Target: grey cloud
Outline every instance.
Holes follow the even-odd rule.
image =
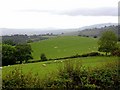
[[[71,10],[72,11],[61,12],[57,14],[62,14],[72,16],[76,16],[80,15],[87,16],[117,16],[118,14],[118,8],[94,8],[96,9],[82,8],[84,9]]]
[[[96,8],[92,9],[88,8],[83,8],[71,10],[66,11],[66,10],[61,11],[51,10],[41,10],[37,9],[23,10],[19,10],[22,12],[39,12],[37,13],[42,12],[54,14],[61,15],[76,16],[82,15],[83,16],[118,16],[118,8],[116,7],[104,7],[102,8]]]

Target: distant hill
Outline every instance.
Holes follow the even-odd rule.
[[[110,28],[110,29],[114,29],[114,26],[117,26],[119,24],[115,23],[105,23],[101,24],[97,24],[83,27],[74,29],[73,31],[70,31],[66,33],[63,34],[66,35],[90,35],[88,36],[93,35],[98,35],[99,31],[96,31],[97,28],[97,30],[100,29],[109,29],[109,28],[103,28],[106,27],[110,27],[108,26],[112,27],[113,25],[113,28]],[[89,32],[89,30],[90,30],[90,31]]]
[[[105,27],[109,26],[113,26],[111,25],[117,26],[119,24],[115,23],[104,23],[100,24],[96,24],[92,25],[79,28],[79,30],[91,29],[96,28],[101,28],[107,26]]]
[[[80,33],[77,35],[81,35],[84,36],[82,35],[87,36],[100,36],[103,31],[111,30],[115,32],[117,35],[118,33],[118,26],[110,25],[112,26],[105,26],[101,28],[100,28],[86,29],[78,32]]]
[[[36,29],[32,28],[34,29],[30,28],[31,29],[18,29],[4,28],[0,28],[0,31],[2,31],[2,35],[8,35],[21,34],[34,35],[34,34],[38,35],[41,34],[45,34],[50,33],[48,34],[52,33],[55,34],[70,35],[77,35],[80,33],[78,32],[84,30],[88,29],[101,28],[106,26],[106,27],[114,25],[115,26],[118,24],[116,23],[101,23],[103,24],[98,24],[87,26],[82,27],[78,28],[63,29],[49,28],[38,29],[40,28]]]

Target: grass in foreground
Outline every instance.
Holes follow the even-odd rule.
[[[60,60],[48,61],[36,63],[23,64],[17,65],[7,66],[3,67],[2,71],[3,79],[4,77],[7,73],[8,72],[12,70],[17,67],[21,67],[24,74],[25,73],[30,72],[30,71],[34,74],[38,73],[38,75],[42,78],[44,78],[52,72],[54,72],[54,74],[55,76],[57,72],[58,74],[57,70],[59,67],[63,67],[63,66],[66,61],[70,61],[72,63],[80,63],[85,67],[91,67],[95,68],[97,67],[101,67],[105,64],[112,62],[118,62],[118,57],[86,57],[82,58],[71,59],[65,60]]]
[[[118,75],[119,68],[118,70],[117,66],[118,68],[118,57],[90,57],[88,58],[81,58],[82,63],[77,60],[79,59],[63,61],[65,62],[63,66],[63,67],[57,69],[58,71],[58,73],[56,73],[56,76],[54,76],[55,72],[51,72],[48,76],[42,79],[41,80],[41,76],[37,75],[32,75],[32,73],[30,72],[25,74],[22,69],[13,69],[12,67],[12,71],[5,75],[5,76],[3,79],[3,87],[5,90],[9,88],[34,88],[51,89],[62,89],[66,90],[75,89],[94,90],[98,89],[103,90],[109,90],[107,89],[117,90],[120,86],[120,78]],[[51,66],[53,64],[54,66],[63,62],[57,62],[51,62]],[[91,62],[90,61],[94,63],[92,64],[87,64]],[[36,62],[34,65],[37,64]],[[48,66],[47,64],[46,68]],[[93,65],[93,67],[90,66]],[[39,62],[38,64],[40,64]],[[30,65],[29,63],[28,65]],[[7,68],[9,68],[8,66]],[[50,65],[50,62],[49,63]],[[55,67],[54,68],[55,70]],[[87,68],[88,67],[90,68]]]

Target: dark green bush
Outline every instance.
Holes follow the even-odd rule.
[[[63,88],[68,90],[79,89],[90,90],[94,90],[98,89],[103,90],[103,89],[108,90],[108,89],[117,90],[120,86],[120,76],[118,76],[118,71],[116,62],[114,65],[114,63],[110,63],[102,68],[90,69],[90,70],[85,68],[85,69],[80,65],[79,64],[74,67],[73,63],[67,62],[64,67],[64,68],[59,69],[58,77],[51,82],[50,84],[49,82],[49,87],[52,87],[52,89],[54,85],[55,88]],[[106,67],[108,68],[105,68]]]
[[[15,69],[7,73],[5,77],[3,79],[2,84],[2,88],[6,90],[7,89],[13,89],[17,88],[15,89],[20,88],[41,88],[41,81],[37,74],[34,76],[33,76],[31,72],[27,73],[28,74],[23,74],[22,69],[20,68],[15,68]]]
[[[94,36],[94,38],[97,38],[97,36]]]
[[[107,89],[114,90],[118,90],[120,87],[120,76],[118,75],[120,71],[120,69],[118,67],[118,63],[113,63],[115,62],[109,63],[108,63],[104,66],[97,68],[91,68],[87,69],[86,67],[82,66],[82,63],[75,62],[77,63],[74,64],[73,62],[69,61],[65,61],[64,67],[59,68],[57,76],[52,77],[54,73],[53,72],[47,76],[44,80],[40,79],[40,77],[36,74],[37,75],[32,75],[32,72],[26,73],[28,74],[23,74],[22,69],[20,68],[16,68],[15,70],[11,71],[8,73],[6,75],[3,79],[2,88],[6,90],[7,89],[12,88],[10,89],[17,88],[33,88],[52,89],[69,90],[77,90],[75,89],[81,90],[79,89],[86,90],[97,90],[95,89],[104,90],[109,90]]]
[[[87,56],[100,56],[100,53],[96,52],[92,52],[87,54],[89,55]]]
[[[103,55],[97,52],[89,52],[91,53],[82,54],[81,57],[85,57],[92,56],[99,56]]]
[[[47,61],[47,58],[45,54],[43,52],[40,57],[41,59],[41,61]]]

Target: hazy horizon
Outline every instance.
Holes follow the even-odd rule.
[[[45,34],[49,33],[58,34],[72,32],[80,31],[85,29],[100,28],[106,26],[108,26],[115,25],[115,26],[119,24],[116,23],[99,23],[101,24],[96,24],[82,27],[76,28],[69,28],[65,29],[55,28],[37,28],[39,29],[32,28],[28,28],[24,29],[24,28],[19,29],[15,28],[0,28],[0,31],[2,31],[1,35],[8,35],[21,34],[34,35],[34,34],[38,35],[41,34]]]
[[[50,28],[48,27],[55,28],[73,28],[85,26],[94,24],[105,23],[117,23],[118,9],[118,0],[102,0],[98,1],[94,0],[55,0],[14,0],[1,0],[0,3],[0,28]]]
[[[78,28],[91,25],[105,23],[118,23],[118,0],[99,0],[101,1],[95,0],[1,0],[0,3],[0,28],[19,29],[40,29],[40,30],[44,29],[44,31],[62,29]],[[12,30],[10,31],[7,32],[10,33],[8,32],[12,33],[14,31]],[[20,32],[22,31],[17,31]]]

